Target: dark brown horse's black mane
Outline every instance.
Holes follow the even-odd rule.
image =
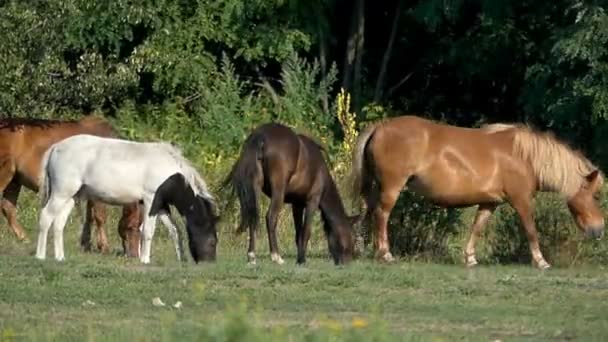
[[[71,123],[78,122],[75,120],[59,120],[45,119],[26,117],[15,117],[13,118],[6,118],[0,119],[0,129],[15,129],[22,126],[38,127],[43,128],[49,128],[58,124],[67,123]]]

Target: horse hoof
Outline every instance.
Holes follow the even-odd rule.
[[[543,270],[549,269],[552,266],[544,260],[541,260],[543,261],[537,263],[537,265],[536,265],[538,269]]]
[[[474,255],[468,255],[467,257],[466,255],[465,261],[466,267],[470,267],[469,268],[476,266],[478,263]]]
[[[271,260],[279,265],[285,264],[284,263],[284,261],[280,255],[276,253],[272,253],[274,254],[271,254]]]
[[[390,252],[386,252],[385,254],[380,257],[380,260],[387,263],[391,263],[395,261],[395,259]]]
[[[256,260],[249,260],[248,263],[248,265],[255,265],[257,264]]]

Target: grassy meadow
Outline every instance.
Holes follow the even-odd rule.
[[[245,263],[245,236],[235,236],[230,228],[222,226],[217,264],[195,265],[190,261],[178,264],[165,228],[158,226],[153,246],[152,263],[146,266],[117,255],[121,244],[115,229],[118,210],[113,209],[107,232],[114,251],[110,255],[86,254],[78,249],[80,213],[75,209],[66,228],[66,262],[54,262],[51,238],[46,262],[34,260],[37,211],[37,199],[31,192],[24,192],[19,216],[32,242],[24,243],[16,242],[4,223],[0,232],[0,337],[2,341],[42,340],[158,341],[177,340],[259,341],[420,340],[451,341],[459,339],[485,341],[540,340],[602,340],[608,333],[608,277],[604,266],[581,265],[554,268],[542,273],[526,264],[512,265],[483,264],[470,271],[461,265],[401,260],[391,265],[377,264],[365,256],[346,267],[334,267],[327,257],[326,247],[319,229],[315,228],[309,262],[304,268],[295,265],[292,229],[287,215],[283,214],[280,241],[287,263],[281,266],[270,263],[264,230],[258,249],[259,263],[254,266]],[[153,303],[156,296],[166,305],[157,307]]]

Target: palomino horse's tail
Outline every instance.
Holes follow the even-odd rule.
[[[240,157],[234,165],[230,173],[223,183],[223,186],[230,185],[233,191],[237,196],[240,204],[240,210],[241,222],[237,232],[243,232],[248,229],[257,229],[259,222],[259,212],[258,195],[256,189],[256,183],[263,175],[260,160],[261,160],[264,146],[264,138],[261,134],[253,133],[245,142]]]
[[[44,207],[48,201],[51,193],[51,183],[49,170],[48,165],[49,160],[55,148],[52,145],[44,154],[41,160],[39,179],[39,195],[41,202],[41,206]]]
[[[374,195],[374,186],[376,178],[371,167],[369,157],[367,154],[367,147],[380,123],[376,123],[365,128],[358,136],[355,146],[353,150],[351,174],[352,188],[351,196],[355,207],[359,207],[360,200],[363,199],[363,205],[362,220],[367,221],[369,215],[376,205]],[[369,239],[369,231],[368,234],[363,233]]]
[[[371,176],[366,155],[366,149],[378,125],[379,124],[372,124],[364,129],[358,136],[357,139],[356,144],[353,150],[352,161],[351,179],[352,183],[352,194],[355,199],[370,193],[368,187],[373,185],[369,180]]]

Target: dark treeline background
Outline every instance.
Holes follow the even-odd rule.
[[[330,115],[336,93],[342,87],[352,94],[352,108],[357,112],[359,121],[405,113],[416,113],[467,127],[495,121],[524,121],[542,129],[553,129],[557,135],[587,152],[595,162],[606,165],[608,157],[602,150],[608,112],[608,16],[605,11],[607,1],[556,0],[552,1],[464,0],[299,0],[144,0],[138,1],[32,0],[28,1],[0,1],[0,112],[10,116],[52,116],[99,111],[113,117],[131,111],[142,117],[173,115],[177,112],[196,121],[200,128],[220,126],[244,131],[259,120],[274,119],[287,121],[297,115],[306,126],[313,122],[336,131],[334,116]],[[284,101],[285,94],[291,94],[295,111],[302,101],[310,101],[309,114],[291,113]]]
[[[202,169],[212,185],[225,176],[246,135],[257,124],[271,120],[287,123],[320,139],[328,148],[333,171],[343,191],[352,141],[357,132],[348,113],[355,113],[359,125],[388,116],[412,113],[451,123],[471,127],[490,122],[525,122],[543,130],[549,130],[585,153],[606,171],[608,156],[604,144],[608,126],[608,1],[556,0],[386,0],[382,1],[348,0],[142,0],[138,1],[44,0],[0,1],[0,115],[69,118],[93,113],[109,117],[124,137],[138,140],[159,139],[175,142]],[[404,193],[391,218],[391,242],[395,252],[412,255],[428,253],[457,261],[472,218],[467,211],[439,210]],[[551,259],[608,261],[608,248],[593,243],[581,256],[581,246],[568,212],[560,198],[544,197],[537,201],[537,218],[544,253]],[[515,213],[506,206],[496,214],[487,233],[485,255],[499,261],[519,260],[529,252]],[[350,96],[350,109],[340,96],[342,87]]]
[[[200,114],[206,88],[212,87],[223,65],[229,62],[233,78],[238,77],[240,96],[262,91],[272,98],[283,91],[282,66],[295,53],[308,62],[318,61],[317,82],[329,74],[333,62],[336,67],[330,91],[319,98],[321,110],[330,111],[331,97],[342,86],[353,95],[353,107],[361,118],[374,119],[365,106],[380,104],[390,115],[411,112],[466,126],[498,121],[526,121],[540,128],[555,130],[558,135],[590,153],[597,162],[605,160],[601,147],[608,109],[608,17],[605,11],[606,1],[557,0],[553,1],[461,0],[376,1],[354,0],[229,0],[221,1],[189,0],[96,1],[80,0],[47,0],[43,1],[0,1],[0,110],[6,115],[41,116],[64,112],[88,112],[99,109],[111,116],[128,102],[135,105],[165,106],[170,102],[191,115]]]

